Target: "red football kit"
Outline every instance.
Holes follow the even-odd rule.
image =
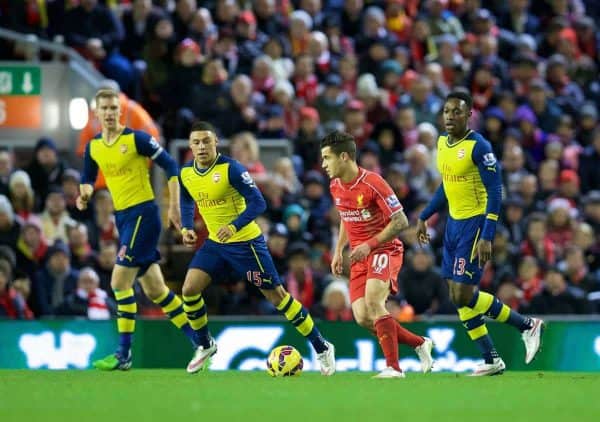
[[[349,183],[344,183],[338,178],[333,179],[330,184],[331,194],[347,234],[351,249],[365,242],[383,230],[387,225],[394,214],[404,209],[392,189],[380,175],[359,167],[359,172],[357,177]],[[397,277],[403,263],[403,245],[400,240],[396,239],[381,244],[374,248],[365,260],[352,263],[350,278],[350,297],[352,302],[364,296],[367,279],[389,280],[392,295],[398,292]]]

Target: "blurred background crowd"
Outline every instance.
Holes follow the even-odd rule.
[[[438,270],[446,216],[439,215],[430,220],[432,247],[418,247],[414,234],[414,222],[440,181],[436,166],[436,141],[442,129],[440,112],[446,93],[460,86],[472,94],[475,108],[470,126],[488,138],[503,167],[504,192],[502,216],[494,243],[493,261],[486,266],[481,286],[517,310],[538,314],[583,314],[600,312],[600,159],[599,2],[592,0],[364,0],[214,0],[104,0],[0,0],[0,25],[68,45],[90,60],[120,91],[125,124],[163,139],[166,147],[175,139],[186,138],[193,119],[209,120],[229,142],[229,153],[248,168],[265,196],[269,208],[259,219],[278,269],[290,292],[318,317],[330,320],[352,320],[346,279],[329,276],[329,264],[340,222],[328,192],[328,183],[320,168],[320,140],[327,131],[342,129],[356,137],[361,167],[382,174],[397,194],[412,224],[402,235],[405,246],[404,267],[399,277],[400,291],[387,305],[401,321],[455,312],[447,298],[447,287]],[[100,180],[92,208],[82,213],[75,208],[82,161],[57,149],[54,139],[40,138],[28,161],[19,163],[10,149],[0,149],[0,317],[29,318],[62,315],[107,318],[115,312],[109,280],[118,245],[111,198]],[[270,314],[274,312],[250,284],[224,275],[224,280],[208,289],[207,302],[211,314]],[[291,142],[293,155],[267,163],[261,161],[260,140],[270,138]],[[176,258],[176,234],[165,234],[163,256],[166,268],[184,268],[189,259]],[[1,60],[46,60],[14,44],[0,44]],[[78,155],[99,127],[93,119],[82,132]],[[140,296],[142,314],[155,315],[157,310]],[[173,271],[168,279],[175,285],[182,283],[181,271]],[[197,229],[204,231],[198,215]]]

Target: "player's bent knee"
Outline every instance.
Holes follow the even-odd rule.
[[[199,287],[195,285],[192,285],[188,283],[187,283],[182,286],[182,295],[185,296],[194,296],[201,293],[201,291]]]
[[[201,294],[211,282],[211,278],[209,274],[199,269],[192,268],[187,272],[182,289],[182,294],[186,296],[191,296]]]
[[[367,318],[371,321],[375,320],[378,316],[385,312],[385,305],[378,300],[366,300],[365,302],[367,314]]]
[[[369,330],[373,328],[373,321],[369,318],[365,316],[355,316],[355,319],[358,324],[359,325],[364,328],[369,329]]]

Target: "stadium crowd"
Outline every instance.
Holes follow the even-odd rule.
[[[432,247],[418,247],[413,224],[441,180],[436,168],[436,142],[441,129],[440,110],[445,96],[451,88],[464,87],[475,98],[471,127],[487,137],[503,166],[504,193],[503,212],[496,235],[492,262],[486,266],[481,286],[515,309],[532,314],[577,314],[600,313],[600,82],[597,75],[600,59],[599,3],[592,0],[395,0],[373,1],[354,0],[154,1],[41,0],[17,2],[0,0],[0,25],[56,41],[58,35],[119,84],[125,101],[148,111],[166,141],[186,137],[193,119],[210,120],[230,143],[231,156],[247,167],[266,197],[268,211],[258,219],[288,290],[317,316],[328,320],[352,320],[346,281],[329,276],[330,254],[340,226],[320,164],[320,141],[326,132],[340,128],[357,138],[360,166],[382,174],[394,189],[412,223],[402,235],[406,261],[399,277],[400,293],[387,304],[401,320],[455,312],[449,303],[446,284],[437,270],[444,218],[430,220]],[[0,317],[25,318],[61,315],[107,318],[116,310],[109,283],[118,243],[111,196],[104,189],[96,192],[93,207],[83,212],[75,208],[81,162],[65,163],[52,139],[40,138],[28,165],[18,169],[11,150],[0,150]],[[209,314],[272,314],[273,310],[250,284],[240,280],[229,280],[206,291]],[[258,138],[290,139],[294,153],[267,166],[261,162]],[[4,44],[0,59],[34,59],[18,44]],[[154,306],[141,298],[142,314],[153,314]]]

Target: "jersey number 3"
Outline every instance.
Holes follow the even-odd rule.
[[[383,253],[379,254],[377,254],[373,255],[372,264],[371,264],[373,268],[373,272],[377,274],[381,274],[385,269],[388,265],[389,261],[389,258],[387,254]]]

